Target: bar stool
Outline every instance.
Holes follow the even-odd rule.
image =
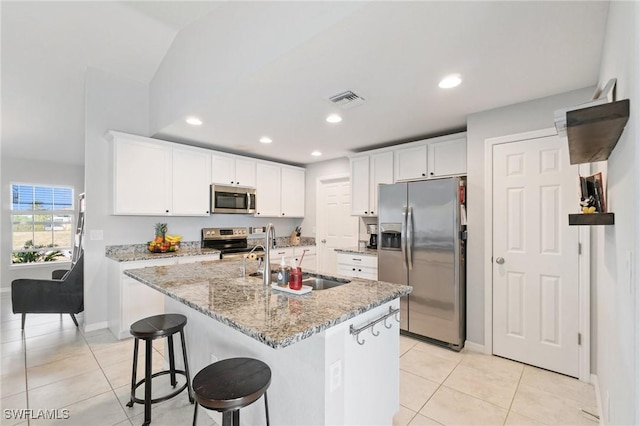
[[[184,328],[188,320],[184,315],[176,314],[164,314],[148,317],[140,320],[131,325],[130,332],[134,338],[134,350],[130,400],[126,405],[131,408],[134,403],[144,404],[144,425],[149,425],[151,421],[151,404],[162,402],[175,396],[187,388],[190,403],[194,402],[192,394],[184,334]],[[162,371],[151,374],[152,368],[152,340],[167,337],[169,353],[169,370]],[[152,399],[152,379],[158,376],[170,374],[170,382],[173,388],[177,385],[176,374],[180,374],[186,377],[186,383],[178,389],[164,396]],[[145,340],[145,378],[136,383],[136,378],[139,340]],[[176,370],[175,363],[173,341],[173,335],[179,332],[180,336],[185,370]],[[135,390],[144,383],[144,399],[135,398]]]
[[[208,409],[222,412],[223,420],[222,426],[239,426],[239,409],[248,406],[264,395],[266,423],[269,426],[269,415],[266,391],[271,381],[271,370],[264,362],[250,358],[231,358],[214,363],[206,367],[195,375],[192,386],[196,403],[194,410],[193,426],[197,421],[198,404]]]

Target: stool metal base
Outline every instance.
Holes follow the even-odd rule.
[[[165,401],[177,395],[187,388],[188,383],[186,381],[185,384],[178,389],[171,393],[164,396],[148,400],[152,404]],[[135,397],[135,390],[140,386],[145,383],[146,378],[138,381],[134,387],[132,395],[132,399],[126,404],[128,407],[132,407],[134,403],[145,404],[146,400]],[[157,372],[151,375],[151,379],[163,375],[171,374],[172,373],[179,374],[187,378],[186,372],[181,370],[176,370],[173,372],[169,370]],[[173,384],[173,388],[177,385]]]

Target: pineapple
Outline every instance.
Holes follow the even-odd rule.
[[[159,237],[161,241],[165,241],[167,230],[167,224],[165,223],[156,223],[154,227],[156,240],[157,242]]]

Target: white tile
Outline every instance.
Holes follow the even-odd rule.
[[[403,335],[400,335],[399,346],[399,352],[401,357],[404,353],[405,353],[410,349],[415,346],[418,342],[417,340]]]
[[[507,415],[507,410],[487,402],[449,388],[445,386],[441,386],[419,413],[434,420],[445,425],[503,425]]]
[[[111,387],[100,369],[94,369],[94,370],[43,386],[29,389],[29,397],[30,407],[42,409],[53,408],[61,408],[109,391]]]
[[[417,413],[401,405],[399,410],[396,414],[393,419],[393,426],[407,426],[410,422],[416,415]]]
[[[415,347],[411,349],[400,358],[400,368],[405,371],[412,373],[440,384],[445,380],[447,376],[451,373],[459,361],[451,360],[422,351],[418,350]]]
[[[27,409],[27,405],[26,392],[22,392],[17,394],[0,399],[0,410],[2,413],[2,419],[0,422],[3,425],[16,425],[21,423],[24,421],[17,415],[15,410]]]
[[[542,423],[553,425],[558,424],[583,425],[595,426],[596,423],[582,415],[581,408],[581,404],[574,400],[550,393],[521,383],[519,386],[511,408],[512,411]]]
[[[461,361],[465,355],[461,353],[454,351],[450,349],[426,342],[418,341],[413,349],[428,353],[432,355],[447,359],[448,360]]]
[[[439,384],[424,378],[402,370],[400,372],[400,404],[405,407],[415,412],[419,411],[438,388]]]
[[[118,363],[101,367],[110,384],[114,389],[131,384],[132,364],[132,360],[126,360]],[[159,356],[157,356],[152,358],[152,371],[155,372],[163,370],[163,359]],[[138,381],[144,377],[144,362],[138,362],[137,375],[136,380]]]
[[[511,377],[511,375],[500,370],[495,370],[491,371],[478,369],[461,364],[457,366],[445,381],[443,385],[507,409],[509,408],[515,394],[519,377]]]
[[[585,383],[573,378],[530,366],[526,366],[522,378],[522,383],[550,393],[575,400],[586,406],[592,407],[596,407],[595,390],[592,384]]]
[[[18,370],[12,372],[8,372],[0,377],[0,394],[3,398],[17,394],[26,391],[26,380],[25,373],[24,369]]]
[[[438,426],[442,425],[442,424],[434,420],[419,413],[410,421],[409,426]]]
[[[496,356],[483,354],[474,352],[466,352],[460,364],[488,372],[492,372],[499,371],[506,376],[511,377],[515,380],[519,379],[522,373],[524,366],[523,364],[510,360]]]
[[[111,390],[104,393],[68,406],[64,408],[68,413],[69,417],[65,419],[49,420],[32,420],[31,425],[41,425],[82,426],[95,425],[99,424],[104,425],[115,425],[128,419],[122,408],[116,396]]]
[[[151,425],[161,426],[192,425],[194,410],[194,405],[189,402],[185,394],[180,394],[179,396],[169,400],[166,403],[159,406],[153,406],[151,416]],[[199,408],[197,422],[197,426],[213,426],[215,423],[203,408]],[[141,424],[145,418],[143,413],[131,419],[133,424]],[[240,416],[242,424],[242,413]],[[256,402],[261,404],[261,401]]]
[[[541,426],[545,423],[541,423],[527,417],[519,414],[513,411],[510,411],[505,422],[505,426]]]
[[[88,372],[98,370],[99,366],[91,353],[73,356],[45,364],[27,368],[27,380],[29,389],[33,389]]]
[[[57,361],[70,357],[77,356],[92,356],[90,349],[84,342],[79,340],[64,346],[58,347],[30,348],[26,351],[26,362],[27,368],[33,367]]]

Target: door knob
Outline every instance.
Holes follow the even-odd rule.
[[[500,257],[496,258],[496,263],[502,265],[500,264],[504,264],[505,261],[503,257]]]
[[[321,243],[325,244],[326,243],[326,239],[322,239],[321,242]]]

